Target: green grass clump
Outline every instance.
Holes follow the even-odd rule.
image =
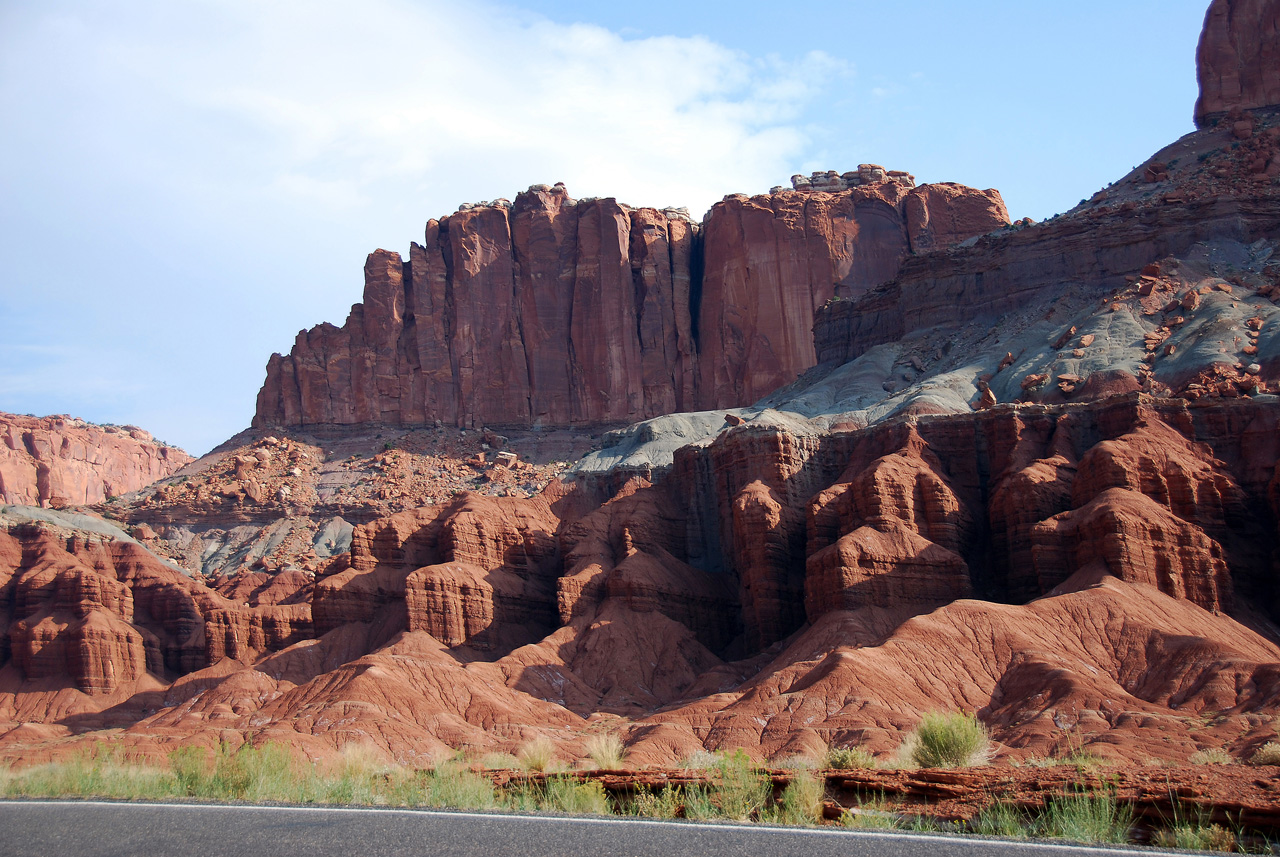
[[[1237,838],[1231,831],[1217,824],[1205,826],[1188,823],[1181,823],[1170,828],[1157,831],[1153,835],[1152,844],[1160,847],[1199,851],[1236,852],[1238,845]]]
[[[985,726],[972,715],[958,712],[931,712],[924,716],[919,726],[907,736],[900,751],[904,760],[922,768],[945,768],[968,767],[987,763],[991,759],[990,740]]]
[[[569,814],[612,814],[612,806],[601,784],[595,781],[580,782],[574,778],[562,775],[549,777],[542,783],[526,781],[510,784],[503,792],[503,804],[509,809],[526,812],[557,812]]]
[[[1280,765],[1280,743],[1274,742],[1268,742],[1256,751],[1250,759],[1250,764],[1255,765]]]
[[[594,735],[587,740],[585,749],[587,754],[596,770],[614,771],[623,769],[627,753],[626,749],[620,737],[615,734]]]
[[[827,753],[825,764],[827,768],[843,770],[854,769],[872,769],[876,767],[876,761],[872,754],[860,747],[831,747]]]
[[[710,764],[705,766],[711,782],[706,787],[690,787],[684,790],[685,816],[697,820],[724,819],[746,821],[755,819],[772,804],[772,786],[770,780],[758,772],[745,752],[740,749],[731,754],[711,755]]]
[[[978,835],[1011,838],[1026,838],[1029,821],[1025,814],[1010,804],[999,802],[986,808],[967,823],[969,832]]]
[[[525,744],[517,754],[517,762],[520,769],[535,772],[547,772],[553,770],[557,763],[557,752],[553,743],[545,737],[539,737]]]
[[[596,780],[581,782],[565,777],[552,777],[547,780],[544,809],[571,814],[586,814],[607,815],[612,813],[612,807],[601,783]]]
[[[355,798],[351,771],[347,771],[347,782],[340,787],[332,783],[312,766],[302,762],[285,747],[273,744],[256,747],[246,744],[236,748],[224,743],[211,754],[201,748],[183,747],[170,754],[169,762],[182,794],[189,797],[218,800],[313,802],[351,802]],[[344,789],[353,792],[349,797],[343,794]]]
[[[811,825],[820,822],[823,817],[823,799],[825,795],[824,782],[808,770],[797,769],[790,782],[781,794],[778,804],[767,813],[765,819],[774,823],[788,825]]]
[[[1170,824],[1165,828],[1155,831],[1152,838],[1152,844],[1161,847],[1203,851],[1236,852],[1240,844],[1235,833],[1219,824],[1207,822],[1205,811],[1201,807],[1188,810],[1175,802],[1173,806],[1173,816]]]
[[[1060,838],[1089,843],[1124,843],[1128,841],[1128,832],[1133,820],[1132,811],[1129,807],[1120,805],[1114,793],[1108,792],[1074,794],[1050,800],[1043,814],[1037,820],[1034,828],[1036,835],[1047,838]]]
[[[444,763],[415,779],[421,790],[419,800],[410,805],[424,805],[434,807],[470,810],[494,808],[498,806],[498,797],[490,780],[455,763]]]

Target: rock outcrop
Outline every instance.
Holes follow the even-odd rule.
[[[893,277],[912,250],[936,249],[1001,227],[1009,221],[998,193],[950,185],[917,187],[886,178],[834,194],[787,191],[753,197],[735,195],[714,206],[701,226],[673,210],[633,209],[610,199],[572,200],[562,187],[534,186],[510,203],[472,206],[427,225],[424,243],[412,245],[409,260],[380,249],[366,260],[364,297],[341,328],[326,324],[300,333],[289,356],[272,355],[253,423],[259,427],[446,424],[462,426],[556,426],[617,424],[673,412],[746,405],[814,365],[812,326],[815,310],[832,297],[857,295]]]
[[[136,490],[168,476],[193,460],[182,450],[156,441],[147,431],[131,426],[101,426],[64,416],[34,417],[0,413],[0,503],[49,507],[91,504]]]
[[[725,198],[699,227],[678,211],[638,210],[545,187],[432,222],[407,261],[380,250],[366,264],[366,294],[345,325],[304,332],[290,357],[273,356],[257,425],[171,482],[99,509],[134,524],[129,535],[99,517],[0,508],[0,760],[73,752],[102,737],[159,758],[178,741],[205,745],[280,742],[320,759],[356,742],[412,766],[550,740],[566,763],[583,758],[586,736],[616,729],[637,764],[672,764],[698,751],[744,749],[757,759],[824,754],[829,745],[858,745],[887,760],[925,711],[972,710],[990,728],[1007,763],[1085,752],[1113,760],[1184,764],[1207,747],[1244,759],[1280,736],[1280,399],[1280,265],[1279,125],[1266,109],[1247,114],[1235,95],[1229,123],[1196,131],[1063,217],[985,231],[1004,214],[997,196],[946,185],[922,186],[868,164],[857,175],[822,174],[790,191]],[[1270,31],[1275,4],[1214,3],[1204,41],[1233,45],[1242,81],[1258,81]],[[600,438],[532,427],[590,424],[653,417]],[[471,432],[453,427],[509,422],[522,430]]]
[[[1280,6],[1271,0],[1214,0],[1207,13],[1197,52],[1197,71],[1200,93],[1195,110],[1195,120],[1198,127],[1205,127],[1233,110],[1252,110],[1263,108],[1280,107]]]

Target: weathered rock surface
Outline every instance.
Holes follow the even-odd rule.
[[[174,473],[193,459],[183,451],[154,440],[150,434],[136,427],[101,426],[64,416],[34,417],[0,413],[0,503],[52,507],[91,504],[136,490]]]
[[[1271,393],[1280,379],[1280,198],[1280,132],[1265,109],[1249,116],[1232,104],[1232,123],[1197,131],[1064,217],[959,240],[999,214],[997,197],[946,186],[921,187],[876,167],[762,197],[727,197],[698,229],[676,211],[631,210],[611,200],[574,202],[550,187],[433,222],[407,263],[390,253],[369,257],[366,296],[345,325],[306,332],[291,356],[274,358],[258,417],[295,428],[242,435],[174,480],[109,508],[128,517],[132,537],[104,521],[43,510],[0,510],[0,758],[71,752],[102,736],[159,757],[172,745],[280,741],[318,758],[357,742],[413,765],[551,740],[566,763],[582,759],[586,735],[616,729],[638,764],[670,765],[698,750],[744,748],[758,759],[821,754],[829,744],[859,744],[886,760],[925,711],[972,710],[994,731],[1000,762],[1085,751],[1113,761],[1186,763],[1193,751],[1220,747],[1241,760],[1276,738],[1280,701],[1280,400]],[[389,429],[428,422],[582,425],[653,416],[600,438],[525,470],[530,432]],[[937,788],[936,778],[877,773],[901,791]],[[804,370],[803,376],[748,408],[737,405]],[[816,346],[800,334],[815,319]],[[974,784],[955,774],[956,796]],[[712,403],[706,413],[666,412]],[[186,576],[152,551],[191,568]]]
[[[365,263],[365,295],[341,328],[326,324],[300,333],[289,356],[272,356],[254,420],[255,427],[347,426],[360,424],[421,425],[437,420],[456,426],[554,426],[616,424],[679,411],[746,405],[814,365],[811,329],[815,310],[834,296],[858,294],[894,276],[918,239],[921,250],[941,247],[1001,227],[1009,221],[998,193],[948,185],[913,188],[887,179],[834,194],[735,195],[714,206],[701,226],[670,210],[633,209],[610,199],[572,200],[561,187],[534,186],[511,203],[476,206],[428,223],[423,244],[412,244],[409,261],[379,249]]]
[[[1232,110],[1251,110],[1268,107],[1280,107],[1280,7],[1271,0],[1214,0],[1207,13],[1197,52],[1197,75],[1201,92],[1194,111],[1197,126],[1204,127]]]

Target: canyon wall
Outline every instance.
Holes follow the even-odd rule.
[[[366,260],[364,297],[341,328],[326,323],[299,334],[290,355],[272,355],[258,400],[254,427],[385,424],[404,427],[440,421],[454,426],[553,426],[618,424],[674,412],[747,405],[814,365],[812,327],[815,311],[832,297],[854,297],[893,277],[913,250],[939,248],[1004,226],[1008,217],[998,193],[949,185],[911,187],[888,181],[833,194],[785,191],[768,195],[725,197],[699,226],[675,210],[633,209],[610,199],[571,200],[562,187],[535,186],[514,201],[468,207],[427,225],[424,243],[412,245],[409,260],[380,249]]]
[[[1280,106],[1280,7],[1270,0],[1214,0],[1207,13],[1197,52],[1197,73],[1201,92],[1195,108],[1195,120],[1198,127],[1205,128],[1232,110],[1251,110]]]
[[[0,413],[0,502],[44,507],[94,503],[133,491],[172,474],[193,459],[183,451],[154,440],[148,432],[135,427],[101,426],[68,417],[56,416],[40,418]]]

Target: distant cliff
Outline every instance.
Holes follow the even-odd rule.
[[[1197,72],[1201,92],[1194,111],[1197,127],[1207,127],[1231,110],[1251,110],[1280,107],[1280,6],[1270,0],[1214,0],[1207,13],[1197,52]]]
[[[182,450],[156,441],[148,432],[134,427],[101,426],[64,416],[53,416],[41,418],[0,413],[0,502],[25,505],[52,506],[97,503],[108,497],[131,492],[170,475],[193,459]]]
[[[427,224],[424,244],[413,243],[407,263],[399,254],[378,249],[366,261],[364,302],[354,306],[343,328],[326,323],[300,333],[290,354],[270,357],[253,425],[290,427],[371,423],[558,426],[624,423],[667,413],[750,404],[815,364],[812,330],[815,310],[834,296],[854,297],[892,278],[910,253],[944,247],[1008,224],[1000,193],[950,184],[913,186],[890,179],[836,193],[779,192],[752,197],[733,195],[713,207],[702,225],[676,210],[633,209],[610,199],[571,200],[562,186],[534,186],[514,200],[474,206]]]

